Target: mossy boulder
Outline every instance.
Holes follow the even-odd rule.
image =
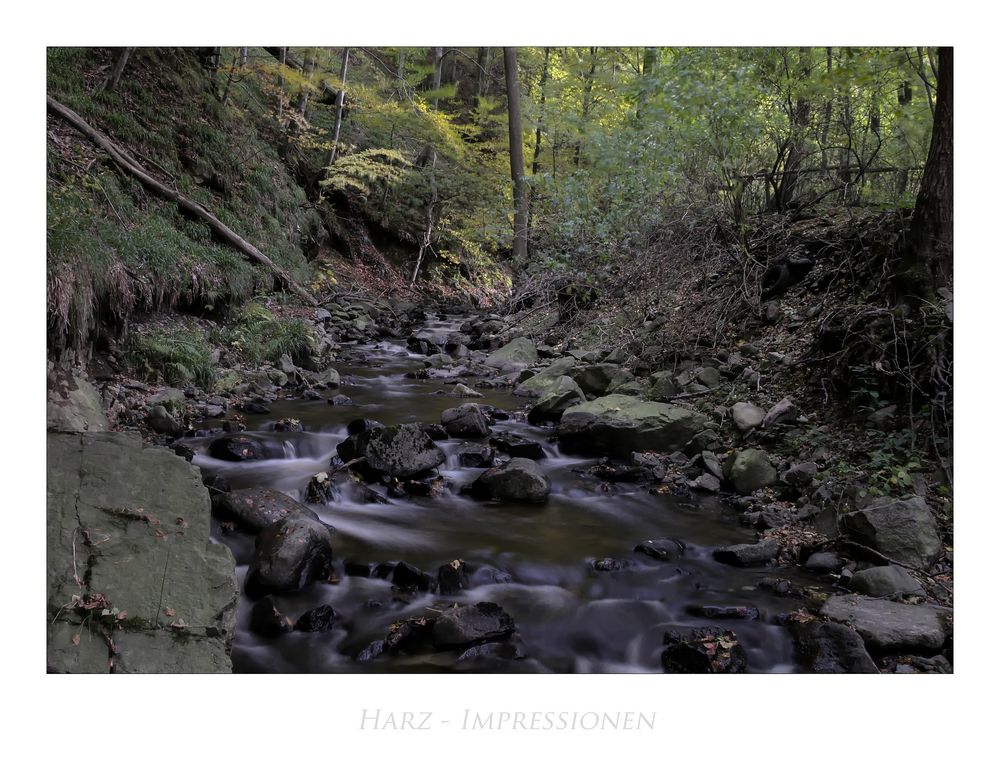
[[[668,452],[684,449],[696,434],[704,430],[708,424],[707,416],[689,408],[645,401],[630,396],[613,394],[568,409],[563,413],[559,429],[559,442],[568,450],[591,454],[605,454],[628,458],[632,452],[659,451]]]
[[[371,428],[354,434],[336,447],[340,458],[345,461],[363,458],[367,470],[374,474],[386,474],[403,479],[419,476],[438,466],[445,461],[445,453],[434,444],[421,425],[412,423],[396,426]]]
[[[577,361],[569,356],[555,360],[547,367],[519,384],[514,391],[515,395],[531,397],[542,397],[557,390],[552,387],[563,378],[568,378],[568,372],[577,365]],[[574,380],[574,386],[578,388]],[[564,382],[561,386],[565,386]]]
[[[775,484],[777,480],[777,473],[766,452],[756,449],[746,449],[733,454],[726,463],[725,470],[726,476],[737,491],[741,493],[748,493]]]
[[[523,368],[533,364],[539,359],[535,344],[527,338],[520,337],[514,339],[499,349],[490,354],[485,361],[486,366],[502,370]]]

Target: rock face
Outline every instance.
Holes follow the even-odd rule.
[[[62,369],[53,366],[48,369],[47,380],[48,391],[47,404],[47,429],[51,431],[74,432],[107,432],[110,428],[99,394],[89,382]]]
[[[568,408],[563,414],[559,428],[559,440],[567,449],[585,453],[609,454],[620,457],[629,457],[633,451],[674,451],[682,449],[709,424],[707,417],[689,408],[639,400],[633,397],[612,394],[584,404]]]
[[[874,549],[886,556],[913,567],[925,568],[935,560],[941,551],[941,543],[934,516],[921,496],[900,499],[878,498],[862,509],[840,517],[840,528],[851,540]]]
[[[516,627],[512,618],[499,605],[489,602],[480,602],[475,604],[451,608],[442,613],[433,624],[432,637],[435,646],[442,648],[458,648],[501,640],[512,635]]]
[[[478,497],[535,503],[540,503],[546,500],[551,489],[551,482],[534,460],[523,458],[514,458],[500,466],[488,469],[475,480],[469,488],[469,492]]]
[[[766,453],[757,449],[747,449],[737,453],[727,462],[726,471],[729,480],[737,491],[741,493],[749,493],[755,490],[772,485],[777,481],[777,474]]]
[[[804,624],[795,623],[790,626],[794,638],[796,658],[806,671],[813,673],[879,673],[878,668],[865,649],[863,638],[850,627],[836,623],[812,621]]]
[[[321,579],[327,575],[332,554],[329,528],[313,517],[300,514],[292,514],[262,530],[256,538],[254,556],[245,580],[245,592],[252,598],[258,598],[265,595],[296,590],[313,580]]]
[[[734,632],[716,627],[701,627],[666,632],[664,638],[665,649],[660,657],[665,673],[745,673],[748,657]]]
[[[475,438],[486,436],[490,433],[489,423],[485,415],[477,405],[469,403],[458,407],[445,410],[441,416],[441,422],[447,433],[452,437]]]
[[[949,625],[952,611],[947,608],[930,605],[916,605],[904,604],[863,596],[846,595],[829,598],[819,613],[828,619],[851,625],[861,636],[870,650],[885,653],[899,651],[937,651],[943,648],[950,633]]]
[[[238,596],[234,558],[226,546],[210,543],[209,497],[196,468],[167,449],[145,447],[137,434],[105,433],[49,434],[47,444],[47,667],[54,672],[206,673],[231,671],[227,648],[232,638]],[[125,618],[115,619],[111,634],[119,653],[113,656],[99,630],[102,599]]]
[[[418,476],[438,466],[445,461],[445,454],[434,443],[419,424],[406,424],[399,426],[370,428],[356,433],[336,447],[340,458],[345,461],[363,458],[367,469],[376,474],[384,474],[405,479]]]
[[[515,370],[534,364],[538,358],[537,350],[533,342],[526,338],[520,337],[513,340],[488,356],[484,364],[489,367],[504,370],[504,369]]]
[[[316,517],[309,508],[281,492],[266,488],[251,488],[222,493],[213,499],[212,509],[214,514],[221,519],[233,521],[241,528],[253,533],[257,533],[292,513],[298,513]]]
[[[924,590],[919,581],[914,578],[904,569],[896,565],[888,565],[870,568],[854,574],[850,582],[851,589],[865,595],[875,597],[884,597],[898,594],[903,595],[924,594]]]

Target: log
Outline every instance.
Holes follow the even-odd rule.
[[[106,152],[118,168],[135,178],[158,195],[175,203],[180,210],[204,222],[215,236],[241,253],[249,260],[263,266],[276,276],[284,287],[297,295],[312,307],[317,305],[316,299],[296,282],[287,272],[278,266],[262,252],[223,223],[204,206],[156,180],[124,149],[106,135],[89,125],[80,115],[51,97],[47,96],[47,110],[64,120]]]

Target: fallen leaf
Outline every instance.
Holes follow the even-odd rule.
[[[81,636],[78,634],[76,634],[72,636],[71,641],[74,646],[78,646],[79,645],[81,640]]]
[[[172,617],[176,614],[174,609],[169,607],[163,609],[164,614],[168,617]]]

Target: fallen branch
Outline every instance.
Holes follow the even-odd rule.
[[[180,210],[196,217],[205,223],[216,237],[225,242],[252,261],[263,266],[276,276],[285,288],[293,292],[313,307],[317,304],[316,299],[296,282],[287,272],[278,266],[258,249],[233,231],[202,205],[161,183],[153,177],[121,147],[109,137],[89,125],[80,115],[47,95],[47,110],[64,120],[106,152],[121,170],[134,177],[157,194],[177,204]]]
[[[852,550],[874,558],[884,565],[895,565],[920,574],[928,578],[934,579],[932,574],[923,569],[909,565],[889,557],[874,549],[841,536],[836,540],[836,544],[849,551]]]

